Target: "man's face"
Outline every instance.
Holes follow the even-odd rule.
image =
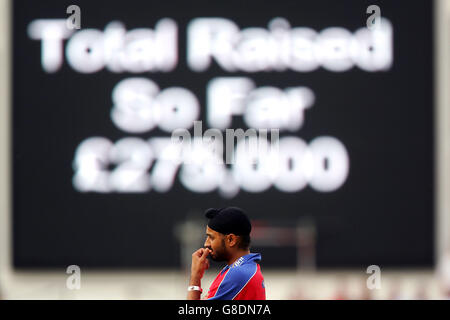
[[[211,229],[208,226],[206,229],[206,239],[204,245],[205,248],[208,248],[213,251],[210,254],[211,259],[215,261],[224,261],[228,260],[229,255],[225,243],[225,236],[222,234]]]

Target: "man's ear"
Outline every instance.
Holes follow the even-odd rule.
[[[238,239],[236,235],[234,234],[228,234],[227,237],[227,242],[230,247],[233,247],[237,245],[238,241]]]

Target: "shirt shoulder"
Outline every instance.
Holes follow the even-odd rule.
[[[230,268],[228,278],[230,281],[234,281],[238,283],[244,283],[244,284],[256,273],[258,264],[254,262],[249,262],[244,264]]]
[[[221,281],[218,287],[213,296],[208,299],[216,300],[231,300],[239,294],[246,285],[256,273],[258,269],[258,265],[254,262],[250,262],[237,266],[235,266],[229,269]]]

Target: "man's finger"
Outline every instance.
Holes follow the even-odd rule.
[[[204,249],[202,248],[198,249],[198,250],[194,252],[194,256],[195,255],[199,257],[201,257],[203,253]]]
[[[206,259],[206,258],[209,254],[210,250],[209,252],[209,249],[204,249],[202,255],[201,254],[201,259]]]

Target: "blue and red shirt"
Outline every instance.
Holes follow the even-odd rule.
[[[241,257],[232,264],[225,266],[212,283],[209,289],[206,299],[211,300],[266,300],[264,279],[258,262],[262,259],[260,253],[252,253]]]

